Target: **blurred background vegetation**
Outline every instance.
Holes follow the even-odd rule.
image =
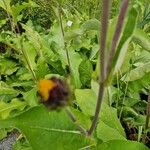
[[[101,9],[98,8],[102,6],[101,1],[97,0],[79,0],[52,0],[31,0],[33,1],[40,6],[35,8],[34,7],[28,8],[22,12],[22,17],[21,22],[25,23],[29,20],[31,20],[34,25],[39,26],[45,29],[45,30],[50,28],[53,22],[56,18],[56,14],[54,8],[55,8],[59,5],[61,5],[64,10],[63,9],[64,12],[67,11],[70,13],[75,14],[80,14],[80,17],[82,14],[83,19],[87,20],[88,19],[95,18],[99,19]],[[137,0],[134,0],[130,1],[131,5],[129,6],[133,6],[136,7],[138,12],[143,15],[139,15],[138,22],[138,27],[143,29],[146,25],[146,32],[149,32],[150,30],[149,29],[150,27],[147,28],[147,26],[150,26],[149,24],[150,16],[150,0],[140,0],[142,1]],[[112,0],[112,6],[113,6],[111,11],[110,18],[112,18],[118,14],[120,4],[121,0]],[[0,10],[0,20],[6,18],[6,13],[1,7]],[[24,2],[30,2],[27,0],[15,0],[10,2],[13,5],[18,3],[20,4]],[[7,27],[8,29],[9,24],[8,22]]]

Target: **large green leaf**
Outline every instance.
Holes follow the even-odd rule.
[[[148,148],[143,144],[138,142],[132,141],[117,140],[113,140],[111,141],[105,142],[101,144],[100,143],[97,147],[97,150],[149,150],[149,148]]]
[[[88,145],[89,145],[89,143],[90,139],[85,137],[80,134],[80,132],[75,129],[76,127],[71,121],[68,117],[66,113],[63,111],[58,111],[60,112],[54,111],[48,112],[45,108],[40,106],[41,107],[35,107],[23,113],[16,117],[5,120],[0,120],[0,128],[13,127],[15,127],[19,129],[26,137],[30,144],[34,150],[42,150],[40,149],[47,150],[51,149],[60,150],[71,150],[69,149],[75,150],[79,149]]]
[[[149,52],[150,52],[150,45],[149,47],[150,43],[150,37],[145,33],[141,30],[140,29],[136,29],[134,32],[133,36],[133,40],[142,47]]]
[[[103,124],[98,125],[101,126],[101,125],[107,130],[113,130],[115,133],[120,135],[120,139],[122,136],[122,140],[125,136],[125,134],[123,129],[118,118],[117,117],[117,111],[111,107],[109,107],[104,101],[101,108],[100,117],[100,122],[103,121]],[[90,89],[76,89],[75,92],[76,99],[83,113],[88,116],[94,116],[96,105],[97,96],[96,95],[94,91]],[[100,129],[99,132],[98,137],[101,138],[103,133],[100,132]],[[109,135],[107,138],[109,139]]]

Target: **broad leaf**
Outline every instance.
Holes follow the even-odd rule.
[[[19,128],[21,132],[25,135],[31,146],[34,150],[40,150],[42,149],[47,150],[51,149],[60,150],[68,150],[73,149],[71,150],[76,150],[89,145],[89,141],[91,140],[87,138],[82,136],[79,131],[76,130],[76,126],[73,124],[64,111],[58,111],[60,112],[53,111],[49,112],[44,108],[40,106],[41,107],[35,107],[13,118],[5,120],[0,120],[0,128],[13,127]]]
[[[84,114],[88,116],[94,116],[96,105],[96,103],[97,97],[93,90],[89,89],[76,89],[75,92],[76,99],[79,105],[79,106]],[[118,118],[117,117],[117,111],[114,109],[110,107],[104,102],[103,103],[101,108],[100,117],[100,122],[103,121],[105,129],[108,128],[112,128],[112,130],[116,130],[113,132],[117,132],[115,133],[120,134],[120,137],[125,137],[125,134],[123,129],[120,123]],[[101,136],[100,134],[99,137]]]

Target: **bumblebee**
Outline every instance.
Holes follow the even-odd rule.
[[[39,81],[38,88],[38,92],[41,97],[41,101],[46,107],[51,108],[56,108],[62,106],[64,106],[68,104],[69,96],[69,92],[68,88],[69,89],[65,81],[59,78],[53,77],[49,79],[43,79]]]

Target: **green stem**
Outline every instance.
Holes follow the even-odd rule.
[[[61,11],[62,11],[61,5],[60,4],[58,9],[59,15],[59,20],[62,34],[64,44],[64,48],[66,53],[67,60],[69,68],[70,73],[71,71],[71,67],[70,62],[69,53],[66,45],[65,38],[64,30],[62,20],[62,15]]]

